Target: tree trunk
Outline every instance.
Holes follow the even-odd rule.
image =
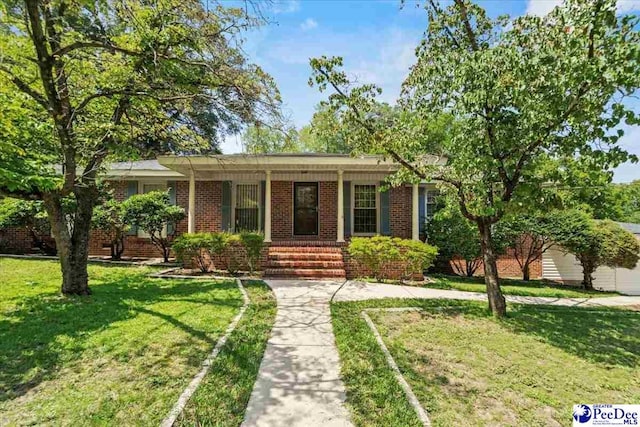
[[[482,253],[483,254],[485,285],[486,284],[489,307],[493,315],[500,318],[506,316],[506,301],[500,289],[497,266],[497,257],[494,251],[491,228],[491,224],[481,220],[477,222],[480,234]]]
[[[475,261],[467,261],[469,260],[465,261],[466,265],[466,276],[469,278],[473,277],[475,270],[473,267],[473,262]]]
[[[526,262],[522,269],[523,276],[523,280],[525,281],[529,281],[530,279],[530,265],[527,263]]]
[[[582,285],[584,289],[589,290],[594,290],[593,283],[593,273],[595,269],[591,263],[586,261],[582,261],[583,271],[583,278]]]
[[[45,205],[58,251],[62,273],[62,279],[61,292],[65,295],[87,295],[91,294],[88,284],[88,273],[87,269],[91,220],[95,197],[91,188],[76,189],[76,210],[69,218],[63,210],[62,205],[62,198],[58,195],[47,195],[44,199]]]

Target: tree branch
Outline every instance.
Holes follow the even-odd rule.
[[[30,87],[27,83],[12,73],[10,69],[0,64],[0,70],[8,74],[10,81],[20,90],[24,93],[28,95],[48,111],[50,111],[50,106],[46,98],[41,94],[35,90]]]

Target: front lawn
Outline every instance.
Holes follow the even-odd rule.
[[[66,298],[59,295],[60,274],[57,262],[9,259],[0,260],[0,425],[32,424],[81,425],[159,425],[185,387],[200,369],[202,362],[242,305],[242,297],[234,281],[173,280],[148,278],[149,269],[136,267],[111,267],[91,265],[89,269],[93,294],[89,297]]]
[[[620,294],[613,292],[591,291],[565,285],[561,285],[546,281],[538,280],[526,281],[510,279],[500,279],[503,294],[508,295],[566,298],[586,298],[615,296]],[[451,276],[435,274],[430,276],[434,281],[422,285],[426,287],[440,289],[450,289],[473,292],[487,292],[483,277],[474,277],[470,278],[458,276]]]
[[[244,286],[251,300],[251,304],[216,359],[212,363],[210,371],[190,400],[182,414],[177,420],[176,425],[192,426],[211,425],[240,426],[244,417],[244,413],[250,397],[276,314],[276,300],[270,289],[261,281],[245,281]]]
[[[573,403],[634,403],[640,401],[640,313],[615,309],[588,309],[522,305],[510,306],[509,317],[502,321],[492,318],[483,303],[463,301],[429,300],[386,300],[354,303],[337,303],[332,305],[333,323],[342,364],[342,373],[347,389],[347,403],[357,426],[419,426],[419,422],[387,365],[383,355],[360,313],[365,307],[422,307],[425,312],[369,312],[401,370],[435,426],[468,425],[514,425],[549,426],[570,424]]]

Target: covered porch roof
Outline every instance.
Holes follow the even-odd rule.
[[[280,153],[274,154],[180,155],[168,155],[160,156],[155,160],[150,160],[116,163],[109,165],[106,176],[128,179],[144,177],[188,179],[193,174],[196,179],[209,179],[231,174],[263,174],[267,171],[277,174],[295,174],[302,173],[325,174],[329,173],[333,174],[337,171],[375,174],[383,176],[396,172],[400,167],[398,163],[379,155],[364,155],[355,157],[345,154],[303,153]],[[436,156],[425,156],[424,161],[431,164],[438,165],[445,165],[446,159]]]

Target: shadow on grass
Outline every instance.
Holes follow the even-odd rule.
[[[93,276],[91,283],[93,295],[86,297],[64,297],[48,294],[22,298],[14,310],[4,313],[0,323],[0,401],[12,399],[25,393],[53,375],[65,363],[81,356],[85,345],[81,337],[90,333],[108,328],[112,323],[133,318],[142,313],[147,313],[172,324],[198,339],[213,343],[206,333],[193,328],[170,315],[151,310],[145,306],[165,301],[189,301],[201,304],[239,307],[243,304],[239,298],[219,299],[204,298],[198,299],[196,295],[206,293],[214,289],[236,289],[235,282],[174,281],[146,278],[146,272],[137,272],[109,269]]]
[[[588,361],[607,365],[628,367],[635,368],[640,366],[640,313],[615,309],[593,309],[520,306],[513,311],[503,324],[515,332],[534,336],[545,342]]]

